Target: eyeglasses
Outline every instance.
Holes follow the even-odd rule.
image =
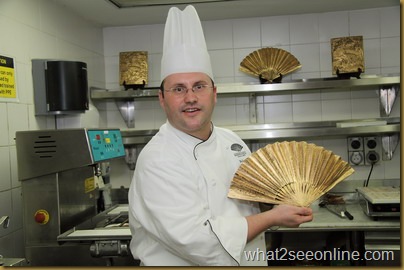
[[[167,92],[171,92],[173,95],[181,97],[186,95],[186,93],[188,93],[189,88],[188,88],[184,86],[178,86],[164,90]],[[190,89],[196,94],[203,94],[208,89],[213,88],[212,86],[205,84],[200,84],[196,85],[191,88]]]

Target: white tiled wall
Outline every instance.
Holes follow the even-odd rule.
[[[105,87],[105,71],[104,66],[102,29],[66,11],[66,9],[57,5],[53,1],[45,0],[0,0],[0,23],[2,31],[0,39],[0,55],[14,58],[16,85],[18,100],[10,102],[0,100],[0,216],[6,215],[10,216],[10,224],[8,228],[0,227],[0,255],[7,257],[24,257],[24,251],[22,227],[21,183],[18,179],[16,147],[14,139],[16,131],[55,128],[55,122],[59,128],[76,127],[94,127],[105,126],[106,122],[95,107],[91,104],[90,110],[84,115],[66,117],[59,116],[56,122],[55,117],[34,116],[34,100],[31,70],[31,59],[55,59],[87,62],[88,68],[89,84],[93,86]]]
[[[221,83],[235,83],[258,84],[258,79],[239,71],[239,65],[243,58],[253,51],[262,47],[278,47],[290,52],[302,63],[302,68],[295,72],[284,77],[283,81],[308,78],[333,77],[330,38],[359,35],[364,37],[365,65],[365,73],[361,76],[380,75],[387,76],[391,75],[398,76],[400,72],[400,15],[399,6],[396,7],[311,14],[228,20],[210,21],[202,22],[209,51],[211,56],[215,80],[219,88]],[[307,121],[330,121],[375,118],[380,117],[377,87],[369,87],[360,91],[348,89],[294,92],[288,92],[257,97],[257,124],[269,123],[302,122]],[[109,28],[104,29],[104,38],[106,62],[106,88],[118,89],[118,55],[121,50],[147,50],[149,54],[149,86],[160,86],[159,77],[163,29],[163,25]],[[213,119],[215,124],[220,126],[249,124],[249,97],[222,97],[218,98]],[[157,98],[142,105],[142,101],[135,101],[135,129],[157,128],[165,121],[165,117],[158,105]],[[399,164],[400,152],[397,148],[394,160],[382,162],[373,169],[372,179],[398,179],[400,171]],[[330,148],[347,160],[346,138],[325,138],[314,142]],[[108,125],[127,129],[114,103],[110,102],[108,108]],[[132,176],[131,172],[115,177],[112,184],[116,186],[128,186]],[[348,179],[361,180],[366,178],[370,167],[358,167],[356,173]],[[390,117],[400,117],[400,102],[398,99]],[[143,34],[141,44],[134,40],[132,44],[123,42],[129,36],[138,37]]]
[[[47,0],[0,0],[0,23],[2,31],[0,38],[0,54],[14,58],[18,99],[14,102],[0,102],[0,215],[9,215],[11,219],[9,229],[0,228],[0,254],[9,257],[24,257],[21,212],[21,185],[18,179],[16,149],[14,139],[15,131],[52,128],[85,127],[114,127],[127,128],[114,102],[95,102],[90,104],[90,110],[81,115],[50,117],[34,117],[33,88],[31,72],[31,59],[57,59],[87,62],[90,85],[118,90],[119,52],[144,50],[149,52],[149,86],[159,86],[160,64],[163,36],[163,25],[100,28],[70,13],[67,9]],[[400,14],[398,6],[391,8],[338,12],[203,22],[208,47],[211,54],[216,83],[257,83],[257,79],[238,71],[240,61],[251,52],[262,47],[271,46],[288,50],[299,59],[303,66],[299,71],[285,77],[284,82],[293,79],[327,77],[331,76],[330,38],[353,35],[364,35],[366,74],[387,75],[397,75],[400,71]],[[279,123],[286,122],[370,118],[379,116],[377,93],[375,89],[356,91],[346,90],[340,91],[328,91],[297,93],[290,92],[257,97],[257,123]],[[219,97],[213,121],[218,125],[249,124],[248,97]],[[135,102],[136,129],[146,129],[157,128],[165,121],[165,117],[156,99]],[[375,167],[372,179],[399,179],[400,155],[398,148],[392,161],[383,162]],[[122,160],[113,160],[111,169],[113,186],[129,186],[132,174]],[[346,159],[346,143],[344,137],[312,141],[327,147]],[[359,167],[352,180],[362,181],[368,172],[369,167]],[[392,113],[394,117],[399,116],[400,104],[399,99]]]
[[[365,75],[400,75],[400,49],[399,6],[387,8],[311,14],[203,22],[207,45],[211,55],[214,74],[216,83],[258,83],[257,79],[238,70],[239,65],[243,58],[253,51],[262,47],[271,46],[284,49],[291,52],[302,63],[302,68],[292,74],[286,75],[283,81],[289,81],[295,79],[328,77],[333,76],[332,69],[330,43],[331,38],[353,35],[360,35],[364,36],[365,68]],[[276,117],[266,117],[270,111],[276,112],[273,108],[266,108],[274,102],[265,97],[263,102],[258,101],[263,107],[258,109],[265,113],[261,114],[257,122],[264,123],[290,121],[309,121],[364,118],[368,116],[378,117],[377,103],[377,92],[370,88],[366,100],[347,89],[337,92],[320,91],[301,94],[281,94],[282,97],[291,95],[292,99],[284,102],[291,110],[286,111],[283,106],[282,120]],[[159,79],[163,25],[135,27],[113,27],[104,29],[104,38],[106,62],[106,86],[110,89],[119,89],[118,78],[119,52],[130,50],[147,50],[149,54],[149,86],[159,86]],[[242,106],[248,103],[248,98],[238,104],[219,101],[226,98],[220,97],[214,120],[220,124],[244,122],[245,115],[241,112],[236,116],[242,119],[227,119],[225,111],[230,106]],[[136,118],[135,129],[145,129],[143,120]],[[157,129],[164,120],[164,114],[162,119],[157,119],[153,126]],[[108,108],[120,117],[113,103]],[[127,44],[128,36],[138,38]],[[301,119],[302,111],[307,115],[307,119]],[[136,106],[135,111],[143,110],[140,106]],[[338,107],[344,110],[338,111]]]

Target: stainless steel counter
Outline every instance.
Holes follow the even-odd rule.
[[[400,218],[380,218],[376,220],[366,215],[359,204],[347,204],[346,209],[354,218],[352,221],[347,218],[342,218],[332,213],[325,208],[314,209],[313,214],[313,220],[314,221],[302,224],[299,228],[286,228],[280,227],[277,231],[351,231],[371,231],[384,230],[382,231],[391,230],[400,230]]]
[[[314,218],[312,222],[305,223],[297,228],[279,228],[278,231],[351,231],[355,230],[359,231],[396,230],[400,230],[400,218],[380,218],[376,220],[366,215],[359,204],[355,203],[356,204],[347,204],[346,207],[347,211],[353,215],[354,219],[350,220],[347,218],[342,218],[321,207],[313,209],[313,216]],[[130,237],[130,232],[129,228],[122,227],[120,228],[114,228],[109,232],[112,233],[116,232],[121,236]],[[114,213],[127,212],[128,204],[121,204],[108,213]],[[90,233],[91,234],[96,234],[103,230]],[[70,237],[75,238],[74,232]],[[77,231],[75,233],[79,234],[81,232]],[[89,232],[84,230],[83,233]]]
[[[400,245],[400,218],[380,218],[376,220],[366,215],[359,204],[346,204],[346,209],[354,218],[352,221],[347,218],[342,218],[332,213],[326,208],[318,208],[313,209],[313,221],[303,224],[298,228],[285,228],[281,227],[276,230],[268,230],[266,234],[267,249],[273,251],[279,250],[286,251],[339,251],[348,252],[348,254],[358,254],[359,260],[348,259],[351,257],[346,257],[342,260],[337,257],[331,257],[327,259],[316,261],[309,261],[307,265],[354,266],[401,266]],[[282,265],[286,266],[301,265],[302,261],[297,260],[291,261],[286,261],[268,260],[269,266],[277,266]],[[381,260],[366,260],[365,254],[377,254],[387,253],[389,257]]]

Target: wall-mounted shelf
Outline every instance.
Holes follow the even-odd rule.
[[[91,99],[96,100],[110,99],[117,100],[133,100],[138,98],[151,97],[157,97],[158,95],[158,87],[154,88],[141,89],[137,90],[130,89],[126,90],[111,90],[95,87],[90,87],[90,93]]]
[[[274,124],[226,126],[225,128],[232,130],[244,140],[279,139],[285,139],[319,137],[343,136],[379,134],[393,134],[400,133],[400,118],[383,118],[379,119],[367,119],[355,121],[337,121],[315,122],[290,123]],[[159,130],[129,130],[121,130],[124,145],[146,144]]]
[[[297,81],[271,84],[217,84],[217,88],[218,94],[228,94],[251,93],[261,93],[266,94],[270,92],[288,91],[309,90],[343,89],[350,88],[356,88],[370,86],[375,86],[399,84],[400,82],[400,77],[377,77],[357,79],[349,79],[341,80],[333,78],[315,79],[305,79]],[[118,90],[111,90],[94,87],[90,88],[91,99],[95,100],[106,99],[132,100],[135,99],[149,97],[158,97],[158,87],[153,87],[136,90],[130,89],[126,91]]]
[[[234,95],[243,94],[248,94],[250,98],[250,123],[256,123],[256,95],[261,95],[286,91],[328,90],[336,89],[347,90],[357,90],[366,89],[370,86],[379,88],[380,96],[380,107],[381,117],[389,116],[395,100],[399,92],[400,86],[400,77],[371,77],[358,79],[354,78],[350,79],[324,78],[318,79],[305,79],[297,81],[269,84],[217,84],[217,88],[218,94]],[[125,91],[121,90],[112,90],[90,87],[90,96],[92,100],[115,100],[126,123],[129,128],[133,128],[135,119],[134,112],[134,100],[139,100],[143,98],[157,98],[159,89],[157,87],[153,87],[135,90],[131,89]]]
[[[355,121],[339,121],[292,123],[252,125],[226,126],[223,127],[233,131],[244,141],[253,143],[260,140],[305,140],[313,138],[361,136],[381,136],[383,149],[383,160],[391,160],[399,140],[401,127],[400,122],[400,118],[382,118],[380,119],[366,119]],[[141,150],[144,144],[150,141],[158,131],[157,129],[145,130],[121,130],[123,141],[126,151],[135,153]],[[129,167],[134,168],[135,161]]]

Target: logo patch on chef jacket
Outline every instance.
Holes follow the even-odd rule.
[[[243,146],[237,143],[235,143],[231,145],[231,150],[234,151],[240,152],[242,150]]]
[[[234,155],[234,156],[239,157],[244,157],[246,155],[246,151],[241,151],[243,150],[243,146],[237,143],[235,143],[231,145],[231,150],[235,152]]]

